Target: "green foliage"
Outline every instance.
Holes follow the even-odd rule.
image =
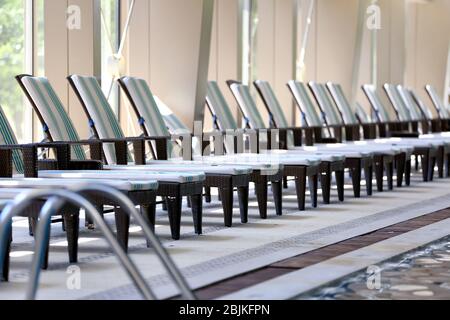
[[[14,78],[15,75],[23,73],[25,64],[25,30],[24,0],[0,0],[0,103],[8,117],[16,129],[20,129],[18,133],[22,131],[21,120],[24,114],[23,97]]]

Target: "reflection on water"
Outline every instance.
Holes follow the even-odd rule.
[[[373,273],[369,273],[365,270],[339,280],[330,285],[301,296],[300,299],[359,300],[364,300],[369,299],[373,300],[388,299],[398,300],[411,299],[450,299],[450,236],[437,242],[388,261],[379,264],[379,276]],[[377,289],[369,289],[375,282]]]

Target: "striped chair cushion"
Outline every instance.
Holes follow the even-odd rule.
[[[40,177],[45,178],[86,179],[102,179],[125,180],[127,181],[132,180],[155,180],[161,182],[190,183],[188,182],[201,182],[205,180],[205,174],[198,172],[165,172],[151,171],[150,168],[148,172],[125,170],[106,170],[98,171],[94,170],[70,171],[40,171]]]
[[[7,119],[5,114],[0,105],[0,145],[17,145],[18,143],[13,131]],[[19,150],[13,150],[12,152],[13,168],[15,173],[24,173],[24,164]]]
[[[358,124],[358,120],[350,105],[350,104],[346,97],[340,84],[336,84],[329,82],[327,86],[341,113],[345,124],[348,125],[354,125]]]
[[[367,85],[363,85],[363,89],[365,92],[374,110],[378,117],[378,120],[382,122],[393,122],[393,120],[388,112],[385,108],[384,104],[382,103],[380,98],[374,86],[366,84]]]
[[[163,118],[167,128],[172,135],[176,135],[191,134],[191,130],[183,123],[163,101],[156,96],[153,97]],[[194,136],[192,139],[192,143],[193,151],[195,155],[200,155],[202,151],[202,146],[198,138]],[[181,150],[180,146],[176,146],[173,142],[171,145],[172,158],[180,155]]]
[[[44,125],[44,131],[48,132],[54,141],[79,141],[79,137],[72,122],[62,104],[49,82],[47,78],[27,76],[21,79],[23,84],[40,113],[45,123]],[[78,160],[85,160],[86,158],[85,154],[81,146],[72,146],[72,158]]]
[[[338,111],[333,104],[328,94],[324,85],[313,82],[308,83],[314,92],[324,113],[327,120],[327,125],[342,125],[343,121]]]
[[[102,91],[101,87],[95,77],[74,75],[71,78],[78,91],[90,117],[94,123],[89,124],[94,127],[95,127],[100,139],[108,139],[115,138],[120,139],[125,137],[115,114]],[[112,164],[116,163],[116,156],[114,146],[111,144],[104,144],[104,151],[107,163]],[[128,160],[132,161],[132,156],[128,153]]]
[[[296,102],[302,113],[307,125],[311,127],[322,127],[322,122],[318,113],[316,109],[313,104],[304,84],[298,81],[292,81],[294,80],[288,82],[288,85],[293,95]]]
[[[278,128],[286,128],[290,126],[285,116],[285,114],[271,86],[267,81],[257,80],[255,83],[258,88],[260,93],[262,97],[266,103],[267,107],[270,111],[272,119]],[[291,131],[288,135],[288,146],[290,147],[294,145],[293,141],[293,135]]]
[[[359,118],[362,123],[365,124],[373,123],[372,119],[371,118],[364,109],[361,105],[362,104],[357,103],[356,106],[356,114]]]
[[[267,128],[267,127],[252,97],[248,86],[236,83],[231,85],[231,89],[238,102],[247,123],[252,129],[263,129]]]
[[[408,121],[417,120],[419,119],[414,119],[408,108],[404,103],[397,91],[395,86],[391,84],[386,84],[385,83],[384,88],[389,98],[391,103],[396,111],[398,115],[398,119],[401,121]]]
[[[87,184],[98,183],[98,180],[92,179],[64,179],[32,178],[24,178],[16,177],[13,179],[0,179],[0,185],[3,189],[4,187],[13,188],[51,188],[49,187],[58,188],[68,188],[72,187],[76,184],[83,185]],[[111,180],[103,179],[101,183],[115,188],[122,191],[135,191],[156,190],[158,187],[158,181],[122,180]]]
[[[449,119],[450,115],[448,110],[439,96],[436,90],[433,86],[427,84],[426,89],[441,119]]]
[[[403,102],[404,104],[409,110],[413,119],[417,121],[422,120],[426,114],[422,112],[418,105],[415,103],[413,98],[410,93],[406,88],[401,85],[397,85],[399,86],[396,86],[396,90],[400,98]]]
[[[216,81],[211,81],[208,83],[207,98],[207,103],[209,108],[213,115],[216,119],[220,130],[224,131],[227,130],[235,130],[239,129],[238,125],[218,85]]]
[[[151,136],[169,136],[170,133],[164,118],[158,108],[158,105],[146,81],[145,80],[133,77],[123,77],[122,79],[130,94],[138,113],[139,120],[144,126],[147,132]],[[168,151],[169,155],[172,155],[174,146],[171,141],[168,145]],[[174,124],[173,119],[170,123]]]

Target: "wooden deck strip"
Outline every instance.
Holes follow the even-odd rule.
[[[254,271],[234,277],[200,289],[196,290],[196,295],[201,299],[214,299],[243,289],[251,286],[283,275],[324,261],[338,256],[394,237],[429,225],[450,218],[450,208],[449,208],[406,221],[366,234],[353,238],[316,250],[311,251],[289,259],[284,260]]]

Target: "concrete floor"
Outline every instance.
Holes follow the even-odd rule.
[[[264,221],[259,219],[255,197],[250,197],[250,223],[240,224],[237,208],[233,228],[223,228],[222,210],[216,199],[204,206],[204,235],[198,236],[194,235],[189,209],[184,208],[181,241],[171,241],[167,218],[164,212],[158,211],[156,232],[194,289],[312,250],[396,223],[445,208],[450,207],[450,179],[442,179],[423,184],[418,177],[413,177],[412,187],[396,189],[392,192],[375,193],[373,197],[353,198],[351,189],[346,189],[346,202],[338,203],[335,189],[331,205],[321,205],[316,209],[309,208],[304,212],[297,212],[294,186],[290,185],[284,196],[284,215],[276,218],[272,202],[270,205],[270,218]],[[52,230],[50,265],[49,270],[42,272],[39,294],[39,299],[140,299],[140,296],[97,231],[81,230],[78,269],[80,273],[80,288],[73,288],[73,275],[67,260],[65,237],[60,225],[54,224]],[[10,283],[0,283],[0,299],[23,299],[28,277],[28,268],[32,257],[33,241],[27,234],[28,226],[26,220],[21,219],[14,222],[14,241],[12,249]],[[147,249],[139,228],[132,226],[130,240],[130,254],[160,299],[176,295],[177,291],[171,283],[151,249]],[[113,225],[113,216],[107,215],[106,220]]]

